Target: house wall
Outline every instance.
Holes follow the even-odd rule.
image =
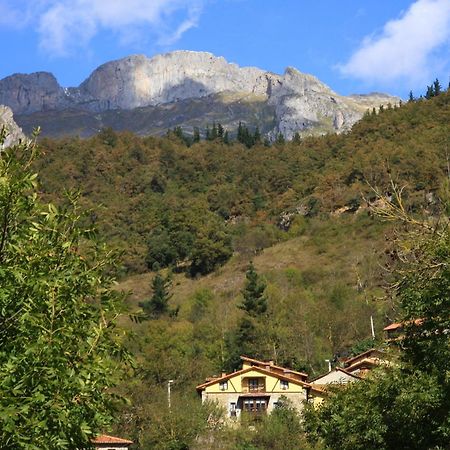
[[[274,376],[267,375],[255,370],[251,370],[245,373],[237,375],[228,379],[228,386],[226,390],[221,390],[219,382],[206,387],[202,392],[202,401],[210,401],[217,402],[217,404],[225,409],[228,417],[230,417],[231,407],[231,403],[238,405],[240,396],[245,393],[247,395],[251,394],[245,390],[243,382],[246,378],[265,378],[265,393],[269,398],[267,409],[268,414],[274,409],[276,403],[281,396],[288,398],[292,404],[299,412],[302,411],[304,405],[303,403],[307,398],[306,390],[303,386],[293,383],[290,379],[288,389],[281,389],[280,379]],[[261,391],[258,395],[263,395]],[[240,410],[237,414],[239,417]]]
[[[353,377],[341,371],[337,370],[333,370],[333,371],[321,377],[314,380],[311,384],[316,385],[323,385],[333,383],[340,383],[344,384],[349,382],[356,381],[355,377]]]
[[[242,380],[246,378],[265,378],[266,382],[266,392],[276,392],[287,393],[292,392],[301,393],[303,390],[303,386],[296,384],[290,379],[288,389],[284,390],[280,388],[280,381],[277,377],[261,374],[261,372],[251,370],[244,374],[235,376],[228,379],[228,390],[220,390],[220,383],[218,382],[206,387],[203,392],[208,393],[243,393],[242,384]]]

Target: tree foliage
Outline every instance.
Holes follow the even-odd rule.
[[[393,268],[394,283],[391,287],[401,309],[400,319],[404,326],[404,335],[399,338],[400,359],[391,366],[380,370],[366,380],[351,384],[344,388],[337,388],[327,401],[316,411],[311,408],[307,416],[310,435],[313,439],[320,438],[329,448],[352,449],[384,449],[388,450],[400,448],[416,449],[447,448],[450,434],[450,316],[450,302],[448,294],[450,287],[450,231],[448,218],[442,215],[438,221],[427,219],[422,220],[407,213],[399,190],[393,184],[393,199],[376,209],[385,219],[402,221],[404,228],[402,234],[397,237],[395,254],[397,259]]]
[[[78,208],[75,199],[69,198],[63,208],[38,201],[37,176],[29,169],[37,151],[33,142],[2,150],[0,157],[0,422],[0,448],[34,450],[88,448],[90,438],[110,423],[114,397],[110,389],[114,384],[121,364],[118,356],[122,353],[115,324],[120,311],[122,296],[111,288],[113,281],[114,255],[97,243],[92,230],[82,226],[83,217]]]
[[[246,280],[245,285],[242,291],[243,301],[239,307],[245,311],[250,317],[257,317],[266,312],[267,310],[267,297],[265,293],[266,283],[262,277],[256,272],[253,262],[250,262],[246,272]]]
[[[138,303],[143,309],[145,314],[150,318],[157,318],[164,314],[169,313],[169,302],[172,296],[170,290],[172,283],[171,273],[164,277],[158,272],[153,279],[151,284],[152,294],[151,299]]]

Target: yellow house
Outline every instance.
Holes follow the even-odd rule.
[[[197,391],[201,394],[202,402],[209,401],[215,401],[225,409],[229,418],[239,418],[242,413],[255,416],[271,412],[276,406],[281,396],[286,397],[297,410],[301,412],[310,390],[315,388],[306,382],[307,374],[290,369],[275,365],[272,361],[261,361],[242,356],[243,365],[241,370],[228,374],[224,374],[220,377],[212,378],[197,387]]]

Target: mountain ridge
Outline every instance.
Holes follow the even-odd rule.
[[[207,52],[175,51],[149,58],[144,55],[132,55],[100,65],[77,87],[61,87],[53,74],[46,72],[37,72],[30,74],[15,74],[0,80],[0,103],[9,106],[17,116],[29,116],[36,113],[73,110],[84,111],[94,115],[116,110],[130,111],[139,108],[154,107],[171,104],[175,105],[174,117],[177,117],[177,102],[204,99],[221,94],[241,95],[242,100],[253,95],[274,109],[274,126],[266,131],[270,138],[281,132],[286,138],[292,138],[296,132],[322,134],[326,132],[341,132],[349,130],[368,108],[377,107],[383,103],[397,103],[399,99],[385,94],[344,96],[339,95],[313,75],[303,73],[292,67],[287,67],[282,75],[277,74],[254,67],[242,67]],[[240,120],[246,122],[248,118],[244,115],[229,121],[224,117],[220,121],[234,129]],[[182,126],[190,120],[167,120],[166,129],[173,125]],[[205,116],[203,127],[208,123]]]

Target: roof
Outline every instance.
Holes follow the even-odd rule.
[[[241,355],[243,356],[240,356],[241,360],[263,366],[268,366],[278,370],[282,370],[287,373],[291,373],[299,375],[303,377],[307,377],[309,375],[308,374],[291,369],[276,365],[271,361],[262,361],[245,356]]]
[[[265,375],[273,376],[280,379],[305,387],[309,387],[309,384],[303,381],[296,379],[294,379],[276,372],[270,371],[258,366],[252,366],[247,368],[236,371],[218,378],[204,383],[197,386],[196,388],[198,391],[202,390],[207,387],[223,381],[225,381],[236,376],[245,374],[252,371],[256,371],[261,373]]]
[[[366,358],[367,357],[373,353],[377,353],[381,355],[384,355],[384,352],[378,349],[372,348],[351,358],[347,359],[345,362],[345,364],[347,367],[351,365],[356,361],[362,358]]]
[[[410,325],[412,324],[417,325],[421,325],[424,321],[424,319],[420,319],[420,318],[413,321],[412,321],[393,323],[387,326],[382,330],[385,331],[390,331],[400,329],[404,327],[406,325]]]
[[[92,443],[97,444],[133,444],[133,441],[132,441],[125,439],[120,438],[107,435],[101,435],[99,436],[98,436],[92,440]]]
[[[338,371],[357,379],[362,379],[361,377],[350,372],[345,369],[338,367],[334,368],[334,371]],[[327,372],[327,373],[320,375],[308,381],[310,383],[312,383],[321,378],[327,375],[332,372]]]

